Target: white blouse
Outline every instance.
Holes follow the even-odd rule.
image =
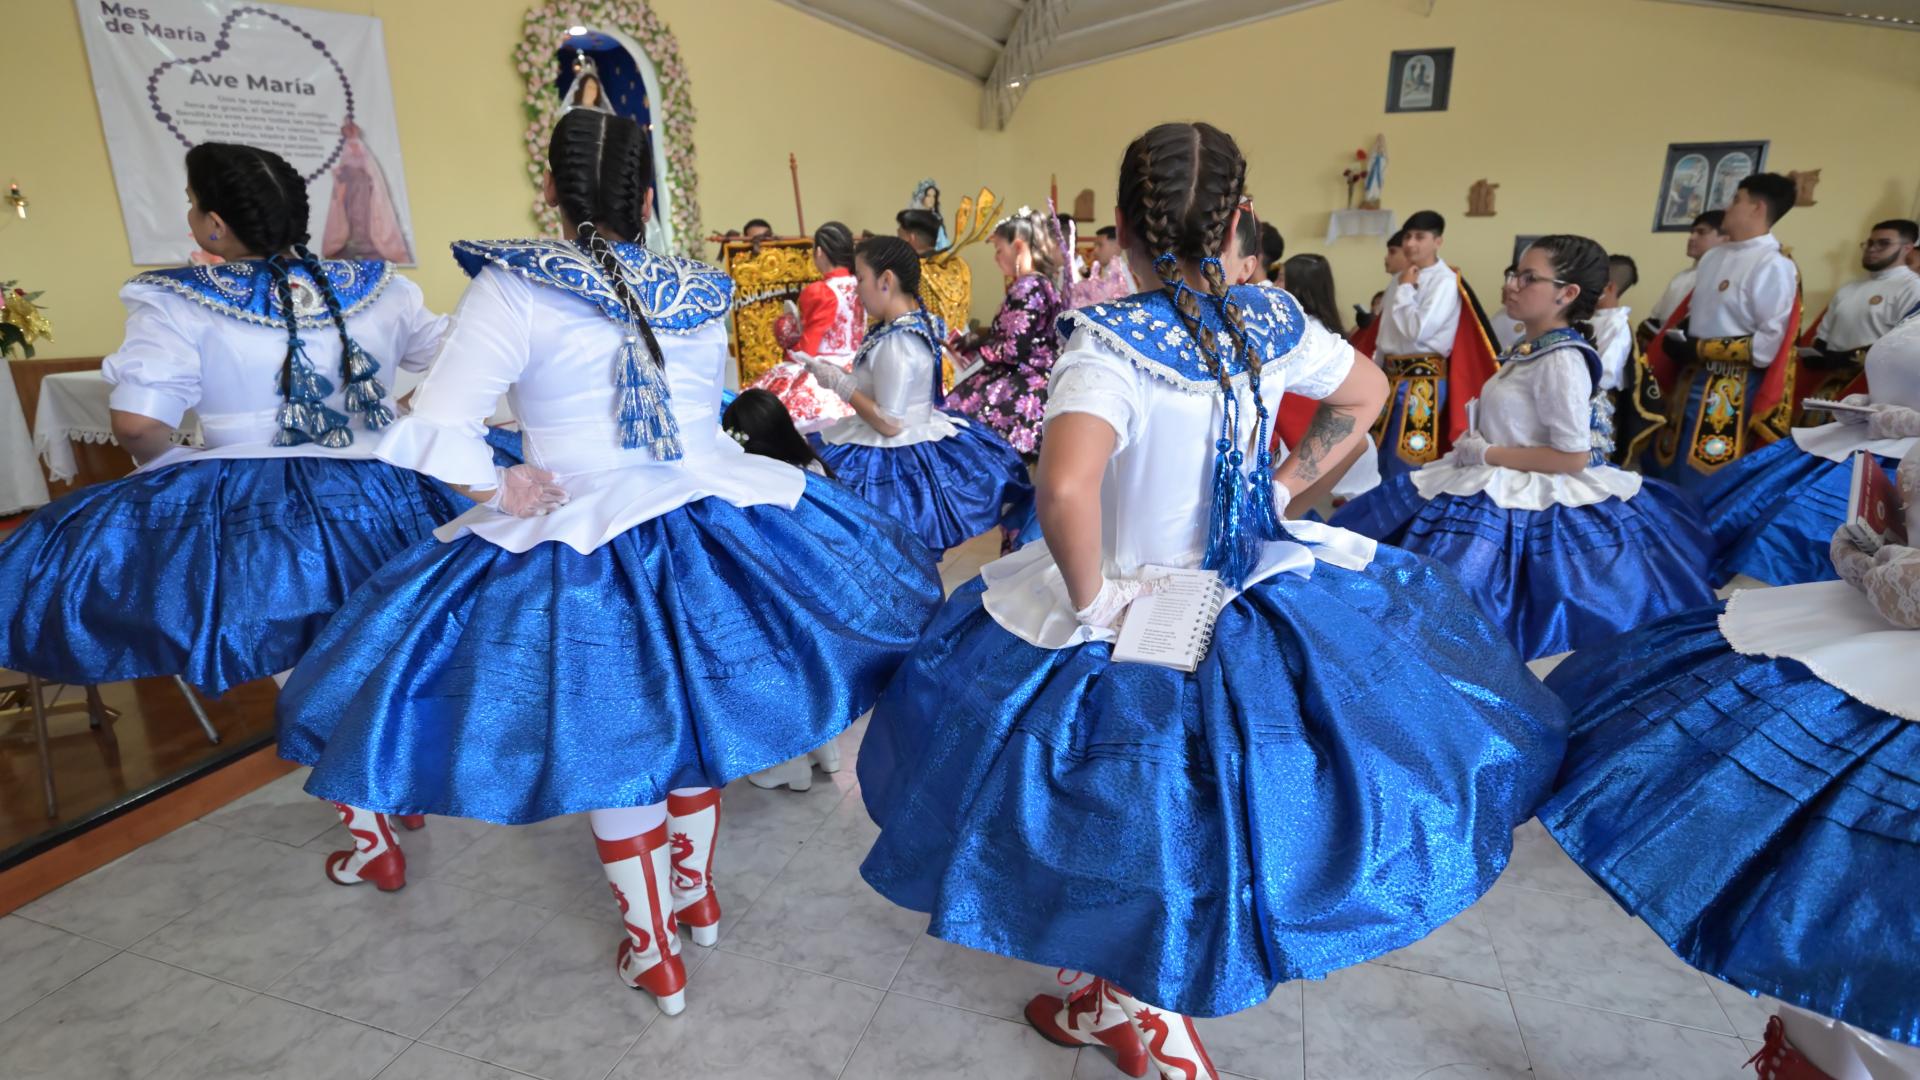
[[[829,444],[849,444],[882,447],[899,447],[949,438],[968,422],[934,407],[933,381],[940,359],[919,334],[901,328],[888,334],[869,347],[852,369],[858,390],[872,399],[877,409],[902,428],[895,436],[884,435],[856,414],[842,419],[820,432],[822,440]],[[895,327],[920,319],[916,313],[895,320]]]
[[[1417,274],[1417,284],[1391,283],[1383,301],[1382,324],[1377,341],[1376,361],[1399,355],[1435,354],[1450,357],[1463,311],[1457,273],[1442,259]]]
[[[1618,391],[1626,388],[1628,380],[1627,368],[1631,360],[1634,334],[1630,308],[1623,306],[1595,310],[1592,320],[1596,340],[1594,344],[1599,356],[1602,374],[1599,389],[1609,391]]]
[[[1510,357],[1484,386],[1477,405],[1475,430],[1493,447],[1542,447],[1586,454],[1594,448],[1591,418],[1593,383],[1580,349],[1559,347],[1523,361]],[[1609,465],[1591,465],[1574,474],[1543,473],[1498,466],[1457,464],[1452,452],[1410,475],[1421,497],[1486,495],[1503,509],[1542,510],[1551,505],[1586,506],[1611,498],[1630,499],[1640,491],[1641,476]]]
[[[1084,325],[1073,333],[1052,371],[1045,419],[1073,413],[1097,416],[1114,429],[1116,445],[1101,486],[1101,523],[1104,572],[1111,577],[1137,576],[1144,566],[1200,567],[1207,542],[1211,481],[1225,400],[1218,392],[1194,392],[1151,374]],[[1042,648],[1061,648],[1084,641],[1109,639],[1113,632],[1078,626],[1062,577],[1045,542],[1039,540],[983,568],[984,606],[1003,628]],[[1309,320],[1300,341],[1281,363],[1264,367],[1260,391],[1272,411],[1284,392],[1321,399],[1337,389],[1349,373],[1356,354],[1344,340]],[[1248,584],[1282,572],[1310,574],[1316,559],[1359,570],[1372,561],[1374,542],[1353,533],[1312,522],[1293,521],[1286,524],[1291,535],[1316,547],[1290,542],[1266,543],[1261,562]],[[1245,418],[1254,418],[1251,385],[1243,378],[1235,384]]]
[[[381,459],[457,484],[490,490],[497,482],[484,424],[504,392],[522,428],[527,463],[552,471],[572,501],[546,517],[519,518],[478,507],[438,531],[444,541],[469,531],[509,551],[521,552],[547,541],[561,542],[589,554],[629,528],[704,497],[719,497],[734,505],[796,505],[805,488],[804,473],[776,460],[747,454],[720,426],[720,396],[729,362],[724,319],[709,319],[685,334],[656,331],[683,451],[680,461],[660,461],[647,448],[622,449],[616,415],[617,366],[625,331],[588,299],[489,265],[472,280],[458,307],[439,359],[416,392],[412,412],[389,427],[376,452]]]
[[[1920,409],[1920,315],[1902,321],[1878,340],[1867,352],[1865,366],[1869,396],[1873,402]],[[1864,449],[1883,456],[1901,459],[1920,439],[1913,438],[1869,440],[1865,425],[1834,423],[1810,428],[1795,428],[1792,433],[1796,444],[1808,453],[1837,462],[1845,461],[1856,451]]]
[[[122,289],[120,296],[129,313],[125,340],[102,364],[103,378],[112,385],[110,407],[178,426],[187,410],[195,411],[203,428],[205,449],[176,447],[143,467],[142,472],[194,458],[307,456],[364,459],[373,457],[380,435],[365,428],[360,414],[346,412],[340,368],[342,345],[331,322],[299,330],[307,358],[316,372],[333,386],[325,405],[348,417],[355,441],[338,450],[310,443],[289,447],[272,446],[282,399],[278,380],[289,348],[286,328],[245,321],[222,313],[161,286],[135,282]],[[449,318],[427,311],[419,287],[396,274],[372,302],[346,319],[350,335],[381,367],[376,376],[387,389],[389,408],[399,370],[422,371],[429,365],[449,325]]]

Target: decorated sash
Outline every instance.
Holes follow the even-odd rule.
[[[1499,366],[1482,307],[1461,274],[1454,274],[1460,297],[1460,312],[1451,354],[1413,354],[1378,358],[1390,384],[1387,401],[1371,432],[1377,445],[1390,447],[1405,463],[1416,468],[1441,457],[1470,426],[1466,406],[1475,399]],[[1392,423],[1398,410],[1399,423]]]
[[[1657,462],[1669,468],[1679,459],[1684,438],[1688,467],[1707,475],[1742,457],[1748,450],[1761,448],[1789,435],[1792,427],[1798,366],[1796,344],[1802,312],[1798,283],[1781,346],[1749,401],[1750,373],[1755,369],[1751,336],[1694,340],[1695,360],[1682,368],[1667,354],[1667,332],[1683,324],[1690,312],[1691,294],[1679,305],[1647,350],[1647,360],[1668,403],[1667,425],[1653,445]],[[1686,415],[1695,379],[1708,380],[1693,417]]]

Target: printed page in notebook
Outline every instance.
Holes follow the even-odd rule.
[[[1226,597],[1226,589],[1215,571],[1203,570],[1144,567],[1141,576],[1153,580],[1153,591],[1141,595],[1129,607],[1112,651],[1115,662],[1151,663],[1191,672],[1196,669],[1211,640],[1213,626]]]

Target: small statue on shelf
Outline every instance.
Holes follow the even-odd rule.
[[[1381,209],[1385,173],[1388,156],[1383,134],[1376,137],[1366,176],[1362,200],[1360,208],[1364,210],[1377,210]]]

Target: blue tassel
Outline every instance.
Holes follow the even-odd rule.
[[[378,404],[365,410],[363,414],[363,422],[369,430],[378,431],[393,423],[395,416],[392,409],[383,404]]]
[[[366,353],[363,348],[348,338],[343,365],[348,381],[352,382],[370,378],[380,369],[380,364]]]
[[[344,392],[345,403],[349,412],[365,413],[382,407],[382,402],[386,395],[386,389],[380,381],[370,376],[356,381],[350,381],[346,386]]]
[[[660,461],[681,460],[682,448],[677,422],[670,408],[670,393],[663,375],[657,366],[641,358],[638,339],[629,333],[622,346],[619,359],[617,420],[623,448],[634,449],[645,447]]]
[[[323,446],[335,449],[343,449],[352,445],[353,441],[353,436],[350,430],[344,426],[338,426],[327,429],[314,441]]]

